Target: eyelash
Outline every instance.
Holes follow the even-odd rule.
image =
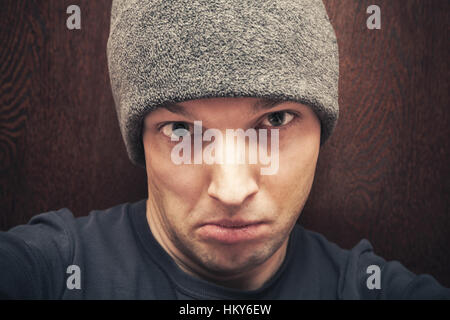
[[[286,124],[281,126],[275,127],[269,127],[265,126],[255,127],[257,129],[261,128],[266,129],[275,129],[284,130],[288,128],[292,125],[299,120],[300,116],[299,114],[293,111],[283,110],[279,111],[272,112],[263,116],[260,120],[259,123],[261,123],[270,115],[277,112],[284,112],[293,116],[292,120]]]
[[[292,115],[293,116],[292,120],[288,123],[284,125],[277,127],[273,127],[261,126],[259,125],[255,126],[255,129],[278,129],[281,131],[286,129],[297,122],[301,117],[301,115],[293,111],[283,110],[281,111],[275,111],[264,115],[258,122],[258,123],[262,123],[263,122],[265,118],[274,113],[279,112],[284,112]],[[164,134],[162,132],[161,129],[165,126],[169,124],[180,123],[186,124],[189,128],[191,132],[192,126],[192,124],[182,121],[166,121],[168,122],[161,123],[157,128],[159,132],[161,132],[165,137],[169,139],[170,142],[172,142],[169,137]],[[175,141],[173,141],[173,143],[178,143]]]

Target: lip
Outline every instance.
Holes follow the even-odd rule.
[[[247,241],[254,240],[263,236],[266,232],[265,228],[267,224],[263,221],[230,220],[223,219],[221,220],[205,223],[199,227],[198,232],[200,237],[206,240],[210,240],[224,244],[234,244]]]

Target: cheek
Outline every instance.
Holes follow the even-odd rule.
[[[314,176],[316,166],[320,147],[320,126],[314,122],[310,121],[300,128],[297,134],[294,131],[283,139],[280,144],[280,169],[284,169],[285,174],[290,174],[293,181],[297,180],[303,183],[307,180],[311,180]]]
[[[199,166],[189,165],[177,165],[172,162],[170,155],[172,149],[170,145],[162,143],[155,143],[147,142],[145,149],[147,171],[150,189],[152,185],[159,190],[157,191],[163,199],[167,206],[175,206],[179,209],[189,207],[193,205],[202,192],[204,183]],[[152,193],[153,189],[148,192]]]
[[[267,191],[278,205],[282,212],[291,212],[298,213],[303,206],[309,194],[314,177],[317,160],[320,140],[314,139],[289,139],[287,138],[280,141],[279,152],[279,169],[276,175],[265,177],[265,187]]]

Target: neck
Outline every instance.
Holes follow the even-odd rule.
[[[287,238],[276,252],[268,259],[262,263],[245,270],[224,276],[206,269],[202,266],[195,263],[179,250],[171,244],[169,237],[163,232],[162,228],[158,227],[155,215],[150,215],[150,211],[156,213],[151,207],[151,202],[147,201],[146,217],[152,233],[155,238],[161,246],[171,257],[180,268],[182,270],[192,276],[212,282],[225,287],[243,290],[255,290],[260,288],[268,280],[274,275],[281,265],[285,257],[289,237]]]

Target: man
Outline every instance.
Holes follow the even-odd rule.
[[[336,39],[321,0],[287,1],[232,1],[228,0],[174,1],[113,1],[110,36],[107,49],[112,88],[121,129],[130,158],[134,163],[145,167],[148,179],[148,199],[90,213],[87,217],[75,218],[68,209],[37,215],[26,225],[16,227],[0,235],[0,294],[12,298],[102,299],[378,299],[450,298],[450,290],[442,287],[430,275],[415,275],[395,261],[389,262],[374,254],[369,241],[363,240],[350,250],[345,250],[296,224],[311,189],[320,147],[332,133],[338,117],[338,53]]]

